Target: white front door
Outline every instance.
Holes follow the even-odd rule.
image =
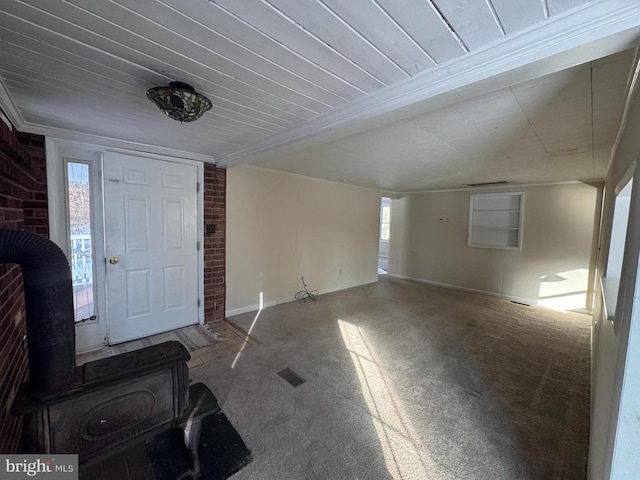
[[[190,165],[105,151],[103,167],[108,331],[108,343],[112,344],[143,337],[198,323],[198,309],[197,194],[197,167]]]

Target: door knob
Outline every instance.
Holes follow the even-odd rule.
[[[117,264],[119,261],[120,260],[116,257],[112,257],[109,259],[109,263],[113,265]]]

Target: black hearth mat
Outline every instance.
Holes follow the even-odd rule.
[[[153,469],[155,480],[225,480],[252,461],[251,453],[236,430],[221,410],[203,419],[199,451],[201,466],[199,474],[194,476],[189,473],[190,469],[189,456],[186,448],[182,448],[182,437],[180,430],[170,430],[154,437],[146,442],[149,459]]]

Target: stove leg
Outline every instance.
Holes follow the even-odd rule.
[[[220,408],[215,397],[208,387],[201,383],[196,383],[189,387],[190,410],[181,424],[183,435],[184,443],[191,457],[193,474],[199,473],[201,468],[199,454],[199,446],[203,419],[220,411]]]
[[[184,443],[188,450],[191,457],[193,475],[200,472],[199,446],[201,433],[201,418],[188,422],[183,428]]]

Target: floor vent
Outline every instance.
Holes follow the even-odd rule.
[[[307,381],[301,377],[297,374],[288,368],[286,368],[276,373],[295,389],[297,387]]]

